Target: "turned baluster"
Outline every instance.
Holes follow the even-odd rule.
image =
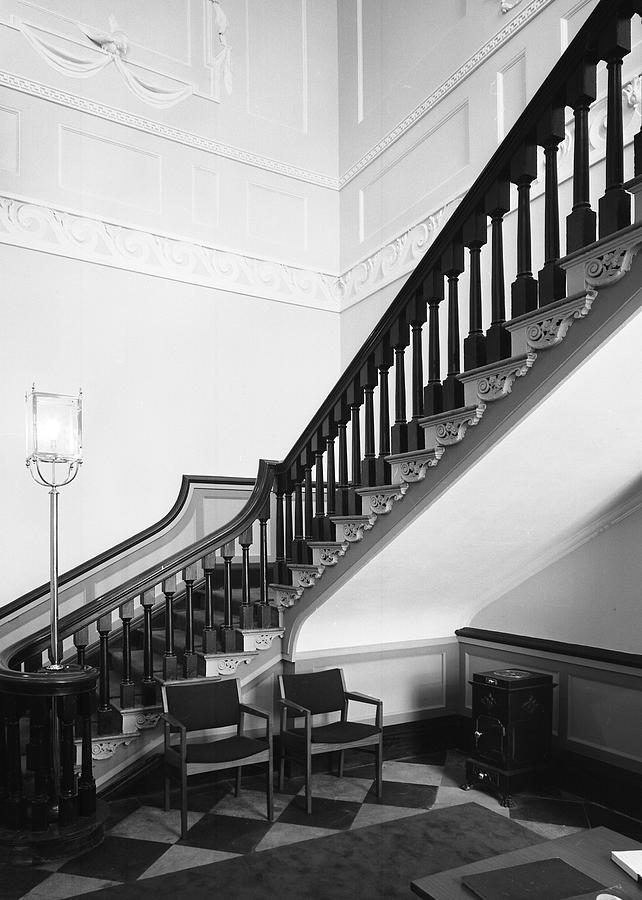
[[[216,630],[214,624],[214,580],[216,565],[216,553],[213,551],[205,555],[202,561],[205,582],[204,589],[204,626],[201,638],[202,640],[202,652],[207,654],[217,652],[217,646]]]
[[[486,364],[486,339],[483,332],[482,313],[481,256],[481,248],[485,245],[487,238],[487,230],[486,217],[480,212],[476,212],[466,221],[463,231],[463,243],[468,248],[470,265],[469,276],[469,333],[464,342],[464,366],[465,370],[475,369]]]
[[[89,641],[89,631],[88,627],[84,627],[76,632],[73,637],[73,643],[76,648],[77,660],[78,665],[83,666],[85,665],[86,648],[87,648]]]
[[[132,599],[121,605],[119,613],[122,624],[122,667],[120,689],[120,700],[121,708],[132,708],[135,704],[135,686],[131,676],[131,643],[130,639],[131,623],[134,613],[134,602]]]
[[[6,764],[4,771],[6,782],[6,799],[4,805],[4,817],[3,824],[10,829],[19,829],[25,821],[26,815],[26,800],[23,794],[23,786],[21,762],[20,724],[21,710],[21,700],[16,696],[5,694],[3,698],[3,706],[4,728],[6,736]]]
[[[336,432],[335,426],[331,419],[325,419],[323,424],[322,429],[326,444],[327,464],[327,516],[324,521],[324,540],[334,541],[335,537],[335,525],[331,520],[333,516],[337,515],[336,486],[336,482],[334,448],[334,439]]]
[[[315,505],[314,514],[311,531],[312,539],[315,541],[323,540],[325,533],[325,484],[323,458],[326,441],[320,428],[313,438],[311,444],[311,448],[314,459],[315,475]]]
[[[284,498],[285,492],[283,475],[279,475],[276,480],[275,491],[275,560],[274,577],[276,582],[283,584],[285,580],[287,568],[286,561],[284,514]]]
[[[350,411],[344,395],[335,405],[333,413],[334,420],[337,424],[338,446],[338,480],[336,492],[336,515],[341,516],[347,515],[350,507],[350,489],[349,480],[348,457],[347,424],[350,418]]]
[[[596,235],[596,213],[591,209],[589,187],[589,153],[590,149],[589,130],[589,110],[596,97],[596,65],[592,62],[584,62],[579,65],[574,75],[568,82],[566,92],[566,102],[573,108],[574,116],[573,208],[566,220],[566,252],[570,253],[595,241]]]
[[[424,430],[419,424],[419,420],[424,416],[424,398],[422,328],[427,318],[427,305],[424,290],[424,283],[420,288],[415,292],[407,308],[406,316],[411,328],[412,363],[411,384],[412,416],[407,425],[407,438],[406,451],[415,450],[424,448]],[[394,432],[393,428],[393,452],[395,452]]]
[[[423,409],[425,417],[441,413],[444,409],[443,388],[441,380],[440,345],[439,304],[444,300],[444,285],[443,272],[432,270],[429,274],[424,284],[424,296],[427,300],[429,312],[428,327],[428,382],[424,389],[423,400]]]
[[[361,471],[360,484],[364,486],[376,486],[375,426],[374,421],[374,390],[377,384],[377,371],[372,357],[363,366],[360,373],[360,383],[363,389],[364,403],[364,456],[361,462]]]
[[[356,492],[357,488],[361,486],[361,446],[360,423],[360,408],[364,396],[358,375],[353,381],[348,389],[346,398],[350,413],[351,437],[351,474],[350,489],[348,497],[348,515],[360,515],[362,510],[361,497]]]
[[[34,775],[34,788],[31,806],[31,825],[33,831],[45,831],[49,824],[50,797],[53,793],[52,753],[50,743],[51,738],[49,721],[51,704],[48,698],[34,697],[30,702],[30,714],[29,727],[30,731],[29,742],[26,749],[26,766]],[[0,760],[1,764],[6,765],[5,760]]]
[[[287,564],[292,562],[293,530],[292,503],[293,499],[292,485],[286,475],[287,488],[284,496],[285,506],[285,533],[286,565],[283,572],[281,583],[286,584],[288,578],[289,570]]]
[[[194,599],[193,592],[194,582],[199,578],[199,563],[194,563],[183,569],[182,575],[185,586],[185,649],[183,657],[183,676],[188,679],[197,675],[197,655],[195,649],[194,608]]]
[[[304,475],[304,533],[306,544],[313,539],[314,500],[313,493],[312,468],[314,460],[311,447],[308,447],[301,455],[301,459]],[[310,558],[306,554],[306,559]]]
[[[486,195],[486,212],[491,221],[491,325],[486,334],[486,360],[488,363],[510,358],[511,354],[511,337],[505,326],[505,285],[503,239],[503,217],[510,209],[510,187],[508,181],[499,180]]]
[[[463,386],[458,377],[460,373],[460,341],[459,316],[458,279],[464,268],[463,244],[455,241],[442,256],[441,267],[448,280],[448,335],[447,339],[448,359],[448,365],[447,376],[443,384],[443,407],[445,411],[463,406]]]
[[[390,454],[390,416],[388,382],[389,370],[393,360],[393,352],[387,335],[382,341],[375,353],[375,363],[379,376],[379,419],[378,442],[378,454],[375,462],[374,485],[388,485],[391,480],[390,466],[386,459]]]
[[[517,226],[517,276],[511,287],[511,310],[513,318],[537,309],[538,297],[538,286],[532,272],[531,201],[530,197],[531,185],[537,176],[537,147],[532,143],[522,145],[511,161],[511,181],[516,184],[518,195]]]
[[[260,601],[256,609],[256,614],[259,627],[265,628],[272,626],[272,607],[269,606],[268,595],[268,549],[267,526],[270,515],[269,503],[259,512],[259,527],[260,531],[259,536],[260,558],[259,562],[260,576]]]
[[[58,804],[58,819],[59,825],[64,826],[72,825],[78,818],[78,800],[75,773],[74,769],[75,755],[74,726],[77,708],[76,697],[72,695],[58,698],[57,705],[57,713],[60,725],[60,778]]]
[[[233,627],[232,612],[232,561],[236,553],[235,541],[230,541],[221,548],[220,553],[224,561],[224,618],[220,630],[222,651],[226,653],[232,652],[236,652],[237,648],[236,633]]]
[[[111,729],[111,715],[109,673],[109,636],[112,626],[111,612],[103,616],[98,620],[97,627],[100,642],[99,647],[99,684],[97,718],[97,724],[98,734],[108,734]]]
[[[176,589],[176,576],[172,576],[162,581],[162,591],[164,595],[165,605],[165,648],[163,658],[163,676],[164,680],[175,680],[178,675],[177,657],[175,652],[174,633],[173,600]]]
[[[390,337],[394,353],[395,381],[395,420],[390,432],[390,452],[394,454],[406,452],[408,448],[408,432],[406,398],[405,351],[410,342],[409,335],[408,309],[401,312],[391,329]]]
[[[544,265],[538,274],[539,288],[539,305],[543,306],[565,296],[566,288],[565,271],[559,266],[560,246],[559,205],[557,164],[558,144],[565,138],[564,107],[556,107],[550,109],[538,125],[537,132],[538,143],[544,147],[545,169],[544,253],[545,257]]]
[[[254,626],[254,608],[251,603],[249,550],[253,542],[253,528],[251,526],[240,535],[239,540],[242,552],[242,600],[239,612],[239,623],[241,629],[252,629]]]
[[[96,786],[93,774],[92,753],[91,717],[96,709],[96,698],[94,692],[84,692],[78,696],[78,711],[81,721],[81,733],[82,737],[81,754],[81,770],[78,785],[78,809],[80,816],[93,816],[96,811]]]
[[[153,661],[152,609],[155,603],[155,589],[149,589],[142,594],[141,601],[144,616],[143,627],[143,676],[141,682],[141,698],[143,706],[156,705],[156,683],[154,678]]]

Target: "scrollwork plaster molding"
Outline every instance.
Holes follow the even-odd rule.
[[[291,608],[295,603],[303,594],[304,588],[279,585],[270,585],[270,591],[273,597],[270,601],[270,605],[277,609],[284,609]]]
[[[481,419],[486,408],[486,404],[480,401],[475,404],[465,407],[460,410],[454,410],[421,419],[419,423],[424,430],[424,434],[426,447],[434,447],[435,451],[439,450],[443,453],[445,448],[453,445],[462,441],[469,427],[475,426]]]
[[[573,322],[588,315],[597,294],[593,288],[549,305],[543,309],[533,311],[517,318],[507,326],[511,333],[513,350],[517,354],[528,351],[537,351],[551,348],[561,343]]]
[[[369,503],[371,511],[374,516],[378,516],[388,514],[392,509],[395,502],[402,499],[405,495],[408,489],[408,482],[403,481],[398,484],[374,487],[358,488],[356,491],[361,497]]]
[[[121,735],[111,736],[92,740],[92,758],[95,760],[102,760],[111,758],[119,747],[128,747],[139,735],[126,734]]]
[[[407,484],[419,482],[424,479],[428,468],[436,467],[444,452],[444,448],[439,447],[406,452],[402,454],[396,454],[386,457],[386,461],[390,463],[392,471],[392,479],[393,483],[401,481]]]
[[[464,385],[465,401],[468,405],[473,401],[487,403],[500,399],[511,393],[513,384],[517,378],[526,375],[535,362],[537,356],[536,352],[531,351],[518,357],[514,357],[502,364],[491,364],[470,372],[460,378]]]
[[[642,240],[632,245],[620,245],[593,257],[585,265],[585,279],[588,286],[595,288],[603,288],[614,284],[629,272],[634,258],[638,253]]]
[[[295,586],[303,588],[312,587],[320,577],[323,571],[316,566],[304,565],[291,565],[289,566]]]
[[[336,525],[337,531],[337,536],[342,542],[353,543],[359,542],[363,539],[365,531],[369,531],[373,526],[377,516],[359,515],[355,516],[346,516],[332,517],[332,521]]]

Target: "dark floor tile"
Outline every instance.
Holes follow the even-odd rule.
[[[376,804],[401,807],[429,809],[434,805],[439,787],[437,786],[384,781],[382,788],[382,798],[377,797],[376,787],[374,783],[365,798],[364,802],[370,804]]]
[[[416,763],[425,765],[444,766],[447,758],[447,750],[437,750],[427,753],[404,757],[399,759],[400,762]]]
[[[108,835],[98,847],[67,862],[59,869],[60,873],[124,882],[134,881],[168,849],[168,845],[160,842],[118,837]]]
[[[372,763],[364,765],[349,767],[344,767],[344,775],[355,778],[375,780],[376,775],[374,766]]]
[[[513,794],[510,812],[510,818],[523,821],[542,822],[558,825],[563,825],[575,827],[588,827],[588,822],[583,803],[571,801],[546,798],[539,798]]]
[[[306,802],[303,794],[295,797],[278,818],[279,823],[302,825],[317,828],[344,830],[350,828],[362,804],[349,801],[336,800],[312,796],[312,813],[308,815],[306,811]]]
[[[242,854],[249,853],[255,848],[272,827],[271,823],[242,817],[211,814],[206,814],[189,830],[185,839],[178,841],[180,845]]]
[[[135,811],[142,805],[140,799],[133,797],[128,797],[109,802],[108,807],[108,815],[105,824],[105,831],[107,832],[128,816]]]
[[[278,788],[278,781],[276,789],[278,789],[279,793],[286,794],[295,795],[299,793],[305,783],[305,779],[302,777],[297,777],[293,778],[285,778],[283,788]],[[352,771],[346,774],[353,775]]]
[[[50,872],[23,866],[14,866],[7,864],[0,864],[0,897],[4,900],[17,900],[50,876]]]
[[[586,814],[591,828],[602,826],[608,827],[610,829],[635,840],[642,842],[642,822],[630,817],[591,803],[586,803],[585,808]]]
[[[232,786],[228,783],[220,783],[218,784],[195,788],[188,788],[188,795],[187,806],[190,811],[199,812],[208,812],[221,800],[226,796],[233,792]],[[180,796],[178,792],[172,795],[172,805],[178,808],[180,805]]]

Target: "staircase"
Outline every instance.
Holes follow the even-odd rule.
[[[635,177],[624,185],[624,139],[622,121],[622,61],[630,48],[631,18],[641,15],[639,1],[602,0],[517,122],[283,461],[261,461],[249,501],[227,524],[192,541],[150,532],[63,577],[60,630],[66,667],[58,672],[41,666],[47,650],[47,589],[37,590],[0,610],[0,821],[8,835],[56,828],[49,799],[57,782],[60,824],[96,821],[96,790],[159,745],[157,680],[189,676],[240,677],[245,686],[270,677],[293,652],[302,623],[323,602],[431,505],[461,474],[640,307],[642,224],[642,136],[635,135]],[[603,191],[594,210],[589,189],[588,113],[597,96],[597,65],[603,59],[607,72],[607,135]],[[566,255],[561,256],[557,155],[567,131],[565,109],[572,110],[574,134],[573,204],[566,217]],[[51,697],[59,697],[60,776],[52,780]],[[504,218],[517,205],[517,245],[504,247]],[[542,234],[543,266],[533,274],[534,234]],[[537,178],[545,183],[543,205],[531,202],[531,187]],[[20,724],[31,721],[25,766],[21,762],[25,743]],[[482,269],[489,265],[490,295],[483,291]],[[185,496],[174,516],[189,515]]]

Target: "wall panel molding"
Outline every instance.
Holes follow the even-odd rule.
[[[0,106],[0,139],[3,143],[0,147],[0,170],[16,175],[20,175],[20,110],[10,107]]]

